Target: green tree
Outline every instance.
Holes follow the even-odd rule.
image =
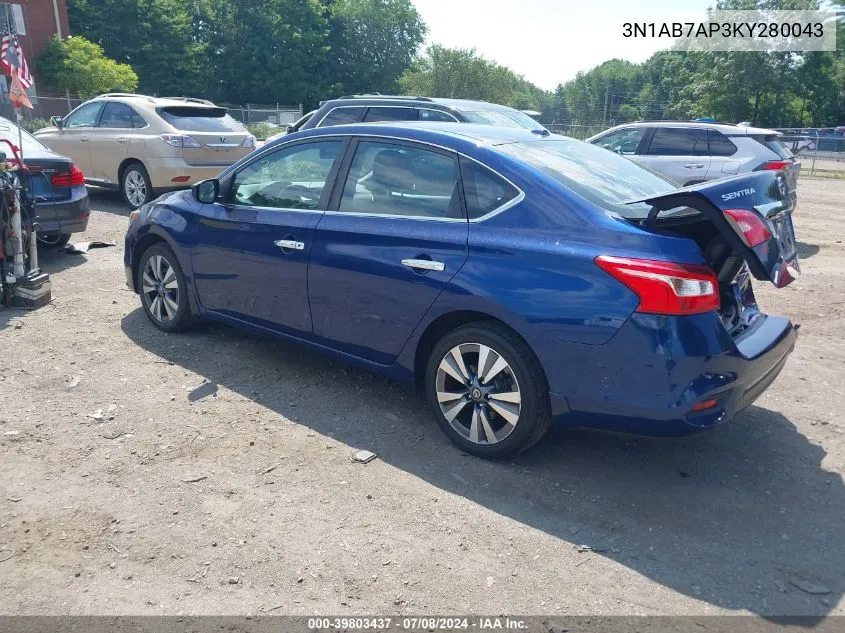
[[[333,74],[332,81],[341,84],[344,93],[387,92],[396,90],[398,77],[409,67],[418,48],[424,41],[427,29],[411,0],[336,0],[325,3],[330,11],[331,33],[329,43]]]
[[[44,51],[36,61],[37,67],[48,89],[62,92],[69,91],[83,100],[99,94],[111,91],[121,91],[132,92],[138,87],[138,77],[129,64],[122,64],[105,56],[102,48],[80,36],[75,36],[62,40],[56,35],[47,45]]]
[[[163,95],[185,95],[202,93],[210,71],[203,31],[197,29],[197,25],[211,10],[211,4],[216,0],[67,0],[67,7],[71,30],[102,46],[108,56],[131,65],[139,75],[141,92]]]
[[[341,89],[338,80],[329,74],[329,11],[319,0],[252,0],[248,2],[230,2],[226,0],[215,0],[207,17],[215,27],[209,41],[204,74],[207,78],[206,93],[216,99],[238,103],[261,103],[274,102],[312,104]]]
[[[431,45],[400,78],[399,83],[404,94],[482,100],[525,109],[543,110],[551,101],[552,97],[509,69],[486,59],[473,49],[449,49],[439,45]]]

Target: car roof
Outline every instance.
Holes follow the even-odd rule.
[[[576,142],[572,138],[554,134],[542,134],[523,128],[516,128],[469,123],[445,122],[388,122],[348,124],[318,128],[313,128],[282,137],[285,141],[297,138],[338,135],[368,135],[409,140],[415,140],[437,144],[442,144],[459,149],[459,145],[485,146],[492,147],[503,144],[549,140],[563,140]]]
[[[606,131],[629,128],[643,127],[700,128],[718,131],[728,136],[745,135],[779,135],[780,133],[776,131],[764,128],[748,127],[723,123],[692,121],[638,121],[613,127]]]
[[[358,105],[363,107],[375,105],[389,105],[415,107],[424,107],[438,104],[459,111],[493,110],[506,111],[512,111],[514,108],[484,101],[433,97],[360,95],[354,96],[341,97],[323,102],[321,107],[343,105]]]
[[[119,101],[150,107],[164,107],[181,106],[204,107],[219,107],[212,102],[204,99],[185,97],[155,97],[146,95],[131,93],[105,93],[90,100],[93,101]]]

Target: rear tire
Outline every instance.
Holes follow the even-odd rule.
[[[165,243],[156,243],[147,248],[141,256],[136,274],[136,283],[144,310],[151,322],[160,329],[166,332],[174,332],[183,331],[191,326],[192,316],[187,294],[187,287],[182,269],[174,252]]]
[[[134,209],[136,209],[152,200],[154,196],[152,185],[146,170],[141,163],[136,162],[129,165],[124,169],[120,179],[120,187],[122,195],[127,204]]]
[[[51,249],[57,249],[66,245],[69,241],[71,237],[71,234],[67,234],[56,232],[37,233],[37,242],[39,246],[45,247]]]
[[[501,458],[528,449],[543,437],[551,425],[551,409],[546,378],[537,358],[527,344],[510,330],[494,322],[480,322],[460,327],[448,334],[435,345],[427,362],[425,384],[428,402],[440,426],[453,443],[468,453],[485,458]]]

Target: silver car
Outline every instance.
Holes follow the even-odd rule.
[[[666,177],[680,185],[685,186],[732,175],[767,169],[784,170],[791,189],[794,189],[801,164],[779,139],[780,133],[767,129],[715,123],[672,121],[650,121],[619,125],[590,138],[588,142],[601,146],[620,154]]]

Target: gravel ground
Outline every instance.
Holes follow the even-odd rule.
[[[119,246],[82,255],[45,254],[42,264],[52,276],[54,302],[38,311],[0,310],[0,345],[5,363],[0,382],[0,614],[351,614],[508,613],[541,614],[842,614],[845,588],[845,486],[843,298],[845,294],[845,181],[802,179],[796,223],[805,276],[783,291],[757,284],[759,300],[768,312],[787,314],[802,325],[800,340],[783,374],[756,404],[723,428],[680,440],[651,440],[556,429],[536,449],[512,462],[491,463],[463,455],[438,431],[418,392],[327,360],[311,352],[219,326],[167,337],[147,322],[135,295],[123,288],[122,239],[128,213],[115,194],[93,191],[88,238],[114,240]],[[365,466],[350,461],[358,448],[374,450],[379,458]],[[580,553],[582,543],[603,551]]]

